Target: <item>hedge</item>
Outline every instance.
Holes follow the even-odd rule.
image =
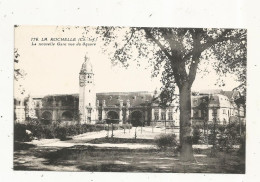
[[[91,124],[77,124],[67,125],[56,123],[45,125],[35,121],[31,121],[33,122],[29,122],[26,124],[22,124],[16,123],[14,126],[14,140],[17,141],[26,142],[30,141],[35,138],[40,139],[47,139],[58,138],[62,140],[64,140],[70,136],[73,136],[89,132],[105,130],[110,129],[108,130],[112,130],[111,125],[103,124],[89,125]],[[118,129],[122,129],[122,127],[132,128],[131,127],[131,125],[127,125],[129,126],[114,124],[113,127],[114,130]]]

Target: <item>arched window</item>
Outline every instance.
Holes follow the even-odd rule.
[[[107,114],[107,118],[110,119],[119,119],[119,116],[117,112],[113,111],[109,111]]]
[[[72,121],[73,119],[73,115],[70,111],[66,111],[62,113],[61,120],[64,121]]]
[[[143,116],[141,111],[133,111],[131,114],[131,119],[133,120],[137,120],[141,121],[143,118],[142,119]]]
[[[51,124],[52,118],[52,114],[48,111],[44,111],[41,116],[41,122],[44,124]]]

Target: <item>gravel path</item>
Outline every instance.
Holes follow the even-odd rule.
[[[87,142],[98,138],[103,138],[107,136],[108,134],[110,138],[112,133],[111,131],[101,131],[97,132],[92,132],[81,134],[82,135],[73,136],[71,140],[61,141],[58,139],[53,139],[33,140],[32,142],[28,142],[28,144],[33,144],[40,147],[71,147],[77,145],[84,145],[100,147],[114,147],[127,148],[134,149],[139,148],[137,149],[144,148],[155,148],[155,146],[151,144],[113,144],[109,143],[99,144],[91,144]],[[142,139],[153,139],[158,136],[165,132],[160,128],[154,128],[152,133],[152,128],[139,128],[141,127],[137,128],[137,138]],[[114,138],[134,138],[135,134],[135,128],[131,128],[133,129],[119,130],[114,130],[113,133]]]

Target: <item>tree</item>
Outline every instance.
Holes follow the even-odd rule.
[[[165,134],[166,132],[166,123],[167,117],[166,112],[169,106],[170,107],[172,103],[172,102],[178,100],[177,96],[170,90],[169,91],[169,87],[167,88],[166,88],[160,92],[159,96],[156,99],[155,97],[155,101],[157,99],[159,102],[159,107],[163,109],[165,112]],[[177,113],[177,108],[176,111]]]
[[[137,119],[133,119],[132,121],[131,119],[131,123],[134,128],[135,126],[135,140],[137,137],[137,128],[138,126],[142,126],[144,124],[140,121],[142,120]]]
[[[20,54],[18,53],[18,49],[14,49],[14,81],[18,83],[19,82],[20,82],[18,86],[17,91],[19,91],[20,94],[23,95],[25,91],[25,89],[21,83],[20,81],[26,76],[26,74],[24,70],[19,68],[18,63],[21,61],[19,60]]]
[[[111,124],[111,131],[112,131],[111,138],[113,138],[114,135],[113,135],[113,128],[114,128],[113,124],[119,124],[119,120],[118,119],[106,119],[105,121],[106,121],[107,124],[108,124],[108,133],[109,133],[109,124]],[[108,135],[109,135],[109,134]],[[109,137],[109,136],[108,136]]]
[[[198,69],[204,71],[208,70],[210,63],[220,76],[227,74],[229,72],[236,74],[238,79],[241,83],[240,88],[245,88],[246,80],[246,30],[242,29],[217,29],[195,28],[152,28],[134,27],[130,28],[118,27],[98,27],[96,33],[100,34],[105,44],[105,48],[107,51],[109,46],[114,48],[115,52],[110,57],[113,64],[121,63],[124,67],[129,67],[129,60],[135,60],[139,66],[143,60],[147,60],[154,67],[152,75],[157,77],[162,69],[161,82],[164,84],[162,90],[167,90],[168,94],[168,100],[170,103],[173,95],[174,96],[176,85],[179,91],[180,115],[180,134],[181,156],[181,160],[186,161],[194,161],[192,146],[191,111],[191,88],[196,76]]]

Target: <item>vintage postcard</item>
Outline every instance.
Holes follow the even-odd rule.
[[[31,171],[70,171],[111,172],[190,173],[224,173],[245,174],[246,114],[247,29],[201,28],[152,27],[54,26],[33,26],[17,25],[13,28],[15,33],[14,52],[14,141],[13,166],[14,170]]]

